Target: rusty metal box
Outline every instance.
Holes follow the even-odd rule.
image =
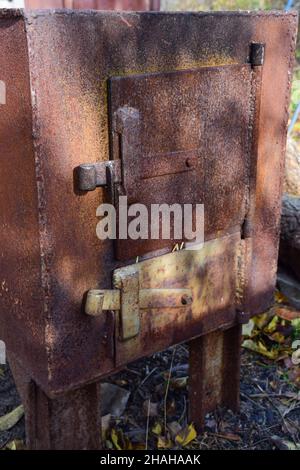
[[[1,256],[0,335],[6,342],[7,348],[43,391],[51,397],[95,381],[139,357],[217,330],[222,331],[238,325],[251,315],[264,311],[271,305],[276,272],[281,192],[289,98],[297,21],[296,13],[274,12],[165,13],[114,13],[57,10],[32,12],[0,11],[0,79],[6,86],[6,104],[1,103],[0,124],[1,135],[0,188]],[[168,255],[174,241],[99,240],[96,235],[96,210],[99,204],[126,193],[129,202],[158,203],[203,203],[205,212],[205,242],[202,250],[191,256],[186,250]],[[122,319],[115,308],[107,308],[106,315],[90,316],[85,313],[86,296],[91,289],[113,289],[113,273],[122,281],[126,268],[139,281],[139,289],[191,289],[194,301],[173,309],[137,290],[143,310],[138,314],[138,334],[122,338]],[[120,130],[115,116],[124,109],[139,110],[139,121],[124,120]],[[82,171],[94,171],[94,188],[88,187]],[[136,255],[140,257],[138,267],[133,268]]]

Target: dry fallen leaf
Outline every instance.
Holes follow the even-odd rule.
[[[253,320],[251,318],[246,325],[245,323],[242,327],[242,332],[243,336],[246,336],[251,337],[254,329],[255,328],[255,324]]]
[[[300,387],[300,370],[299,366],[294,366],[293,368],[289,370],[288,375],[289,380],[294,383],[297,387]]]
[[[117,450],[122,450],[122,448],[120,446],[118,440],[119,442],[119,437],[117,431],[113,428],[111,431],[111,438],[112,442]]]
[[[260,330],[264,328],[269,322],[273,315],[272,311],[268,310],[270,311],[268,311],[264,313],[253,317],[252,319],[256,327]]]
[[[170,387],[174,389],[179,389],[186,388],[188,380],[188,377],[186,376],[184,377],[182,377],[172,378],[170,382]]]
[[[159,412],[158,408],[159,406],[159,404],[157,403],[149,402],[149,400],[145,400],[143,404],[143,412],[145,416],[148,416],[153,417],[158,416]]]
[[[230,433],[214,433],[213,435],[219,438],[235,442],[241,441],[241,437],[238,435]]]
[[[124,379],[118,379],[113,382],[118,386],[123,387],[128,385],[128,381]]]
[[[195,428],[193,424],[190,424],[181,430],[177,435],[175,439],[176,443],[184,447],[185,446],[187,445],[197,437],[197,434]]]
[[[173,399],[172,399],[167,402],[167,415],[170,416],[174,416],[176,413],[176,401]]]
[[[251,350],[269,358],[274,360],[278,358],[279,353],[278,349],[273,348],[269,351],[262,341],[260,341],[256,342],[251,339],[246,339],[242,344],[243,347],[247,349]]]
[[[145,450],[146,448],[145,449],[145,444],[143,443],[139,443],[135,444],[132,444],[132,445],[131,449],[134,450]]]
[[[285,336],[281,333],[277,331],[274,332],[274,333],[268,336],[269,338],[270,339],[275,342],[281,344],[283,344],[285,340]]]
[[[173,438],[175,438],[180,432],[182,428],[182,426],[177,422],[179,421],[173,421],[167,424],[169,430],[172,437]]]
[[[273,317],[263,329],[264,333],[269,334],[271,334],[275,332],[277,328],[279,321],[279,319],[277,315],[274,315]]]
[[[21,419],[24,414],[24,409],[22,405],[21,405],[16,408],[7,414],[1,417],[0,418],[0,431],[6,431],[10,429]]]
[[[300,317],[300,311],[287,307],[277,307],[276,309],[276,313],[280,318],[291,321],[295,319],[299,319]]]
[[[296,443],[296,444],[292,442],[281,438],[282,437],[276,436],[272,436],[271,439],[271,441],[275,444],[278,449],[283,450],[300,450],[300,444]]]
[[[119,417],[122,416],[126,408],[130,395],[130,391],[127,390],[114,384],[103,382],[101,385],[100,394],[102,410],[103,415],[110,414],[115,417]]]
[[[16,440],[18,439],[11,441],[5,445],[4,450],[23,450],[25,449],[24,442],[21,440]]]
[[[117,430],[113,428],[112,427],[111,434],[111,440],[114,446],[117,450],[132,450],[132,445],[128,438],[128,437],[123,434],[122,430]]]
[[[157,444],[157,448],[160,449],[171,449],[173,446],[173,444],[170,438],[168,437],[159,436],[158,439]]]
[[[160,423],[158,422],[156,423],[155,423],[151,430],[152,430],[152,433],[158,436],[162,433],[162,427]]]
[[[276,290],[275,293],[274,298],[275,296],[275,301],[280,304],[284,303],[288,303],[288,301],[287,297],[283,295],[280,291]]]

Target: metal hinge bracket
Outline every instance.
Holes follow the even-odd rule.
[[[96,189],[96,187],[107,186],[108,184],[121,183],[123,187],[123,192],[127,195],[130,200],[135,200],[139,194],[139,187],[141,180],[159,176],[161,176],[192,171],[198,166],[198,150],[183,150],[148,156],[147,158],[141,158],[140,154],[141,150],[140,137],[140,116],[138,110],[124,106],[118,109],[113,118],[113,131],[117,145],[113,145],[113,160],[95,163],[81,164],[77,169],[78,188],[82,191],[91,191]]]

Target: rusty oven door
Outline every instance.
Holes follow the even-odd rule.
[[[128,265],[114,270],[114,290],[92,290],[88,296],[86,312],[92,315],[99,315],[112,310],[116,313],[115,350],[115,365],[119,366],[131,360],[214,330],[233,326],[244,307],[239,304],[244,293],[241,283],[245,276],[246,249],[243,231],[249,208],[252,128],[253,110],[256,98],[252,91],[253,69],[250,63],[187,70],[113,77],[109,81],[110,145],[111,162],[98,165],[98,178],[102,172],[110,201],[115,204],[118,218],[120,197],[126,196],[129,207],[137,203],[143,204],[151,214],[151,204],[181,205],[182,211],[185,204],[204,204],[204,244],[196,249],[185,249],[171,253],[174,244],[184,242],[184,236],[180,240],[175,238],[163,239],[161,231],[157,239],[151,239],[150,227],[145,239],[117,238],[115,245],[116,258]],[[92,190],[97,181],[88,188],[88,176],[96,169],[83,165],[81,169],[81,185]]]

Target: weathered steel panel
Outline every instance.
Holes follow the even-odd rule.
[[[252,315],[270,306],[275,281],[281,186],[289,94],[297,21],[295,13],[272,12],[131,14],[127,13],[77,12],[58,11],[26,13],[5,12],[1,14],[4,35],[7,18],[18,16],[18,31],[11,30],[20,40],[18,50],[9,37],[12,56],[16,58],[16,70],[30,75],[32,123],[27,121],[30,111],[28,89],[21,93],[28,101],[17,101],[23,113],[22,126],[15,128],[15,140],[8,143],[2,154],[1,171],[13,162],[18,171],[9,171],[1,181],[4,204],[13,199],[11,216],[5,212],[7,218],[1,222],[10,226],[10,236],[4,245],[1,272],[9,273],[9,291],[0,298],[1,316],[6,338],[14,338],[9,347],[18,355],[24,354],[25,366],[36,381],[49,393],[70,389],[98,378],[114,369],[112,337],[114,328],[114,315],[109,315],[106,320],[84,314],[84,293],[93,288],[112,288],[111,272],[123,263],[116,263],[112,240],[100,241],[96,236],[96,207],[108,197],[102,187],[87,193],[78,191],[73,171],[82,163],[107,161],[109,157],[109,133],[107,83],[111,77],[233,65],[246,66],[251,41],[266,43],[262,77],[252,76],[252,92],[254,102],[261,105],[255,107],[249,131],[253,136],[250,154],[250,182],[247,195],[248,211],[241,232],[245,239],[242,244],[247,252],[248,270],[241,267],[246,276],[238,286],[241,291],[236,304],[240,310],[245,306]],[[4,126],[15,122],[17,105],[13,105]],[[26,330],[26,341],[15,341],[15,331]],[[210,121],[214,126],[227,129],[230,121]],[[222,155],[223,150],[209,131],[210,149],[215,144]],[[13,309],[14,315],[10,314],[14,298],[22,300]],[[26,230],[15,231],[19,218]],[[158,347],[165,347],[170,339],[163,337]],[[221,185],[221,167],[214,183]],[[218,328],[223,318],[211,315],[219,321],[211,327]],[[226,176],[231,175],[230,164],[227,159]],[[182,337],[174,334],[173,341],[181,341]],[[224,206],[224,212],[233,211],[232,207]],[[235,106],[232,102],[231,112],[233,121]],[[148,342],[142,353],[151,350]],[[256,90],[253,80],[262,84]],[[26,124],[26,137],[20,128]],[[30,345],[34,345],[35,353],[30,353]],[[243,93],[242,84],[237,84],[238,89]],[[1,58],[4,67],[7,56]],[[14,238],[14,251],[10,242]],[[245,259],[241,249],[240,259]],[[215,177],[211,169],[210,177]]]
[[[39,220],[41,215],[37,203],[37,187],[32,137],[32,113],[29,80],[29,68],[23,19],[18,12],[5,12],[0,19],[0,77],[1,83],[0,128],[0,228],[0,339],[4,339],[8,350],[15,350],[22,359],[23,363],[42,383],[47,384],[48,379],[47,364],[47,353],[45,345],[45,330],[47,313],[44,309],[44,285],[41,276],[41,263],[39,240]]]
[[[124,155],[120,154],[119,138],[123,142],[122,133],[118,129],[112,130],[113,158],[122,160],[124,181],[117,189],[117,195],[126,195],[129,203],[142,203],[147,207],[150,215],[151,204],[180,204],[183,209],[184,204],[204,204],[205,212],[205,239],[212,238],[223,231],[239,231],[246,214],[250,180],[249,170],[250,164],[249,146],[252,102],[251,89],[251,65],[229,65],[220,67],[204,67],[194,70],[113,78],[110,81],[110,109],[112,122],[116,118],[118,111],[126,106],[139,111],[139,129],[135,121],[129,132],[138,142],[135,146],[128,149],[128,162],[125,158],[125,142],[122,144]],[[184,240],[171,236],[169,240],[160,239],[152,240],[150,232],[148,240],[117,239],[117,255],[119,259],[129,259],[167,246],[171,247],[177,242]],[[131,181],[125,186],[125,170],[128,166]],[[177,152],[182,152],[183,158],[178,162]],[[188,158],[185,152],[195,154]]]
[[[123,342],[121,333],[122,329],[122,313],[117,317],[116,342],[116,366],[123,365],[139,357],[157,352],[170,346],[212,331],[218,328],[224,328],[236,323],[236,310],[234,302],[238,272],[238,262],[237,257],[239,250],[240,234],[233,235],[209,241],[199,250],[184,250],[168,254],[138,263],[137,268],[140,289],[168,289],[185,288],[191,290],[192,302],[178,307],[144,308],[140,308],[140,330],[136,337]],[[123,272],[124,268],[115,271],[114,276],[118,276],[119,271]],[[124,269],[134,270],[134,265]]]

